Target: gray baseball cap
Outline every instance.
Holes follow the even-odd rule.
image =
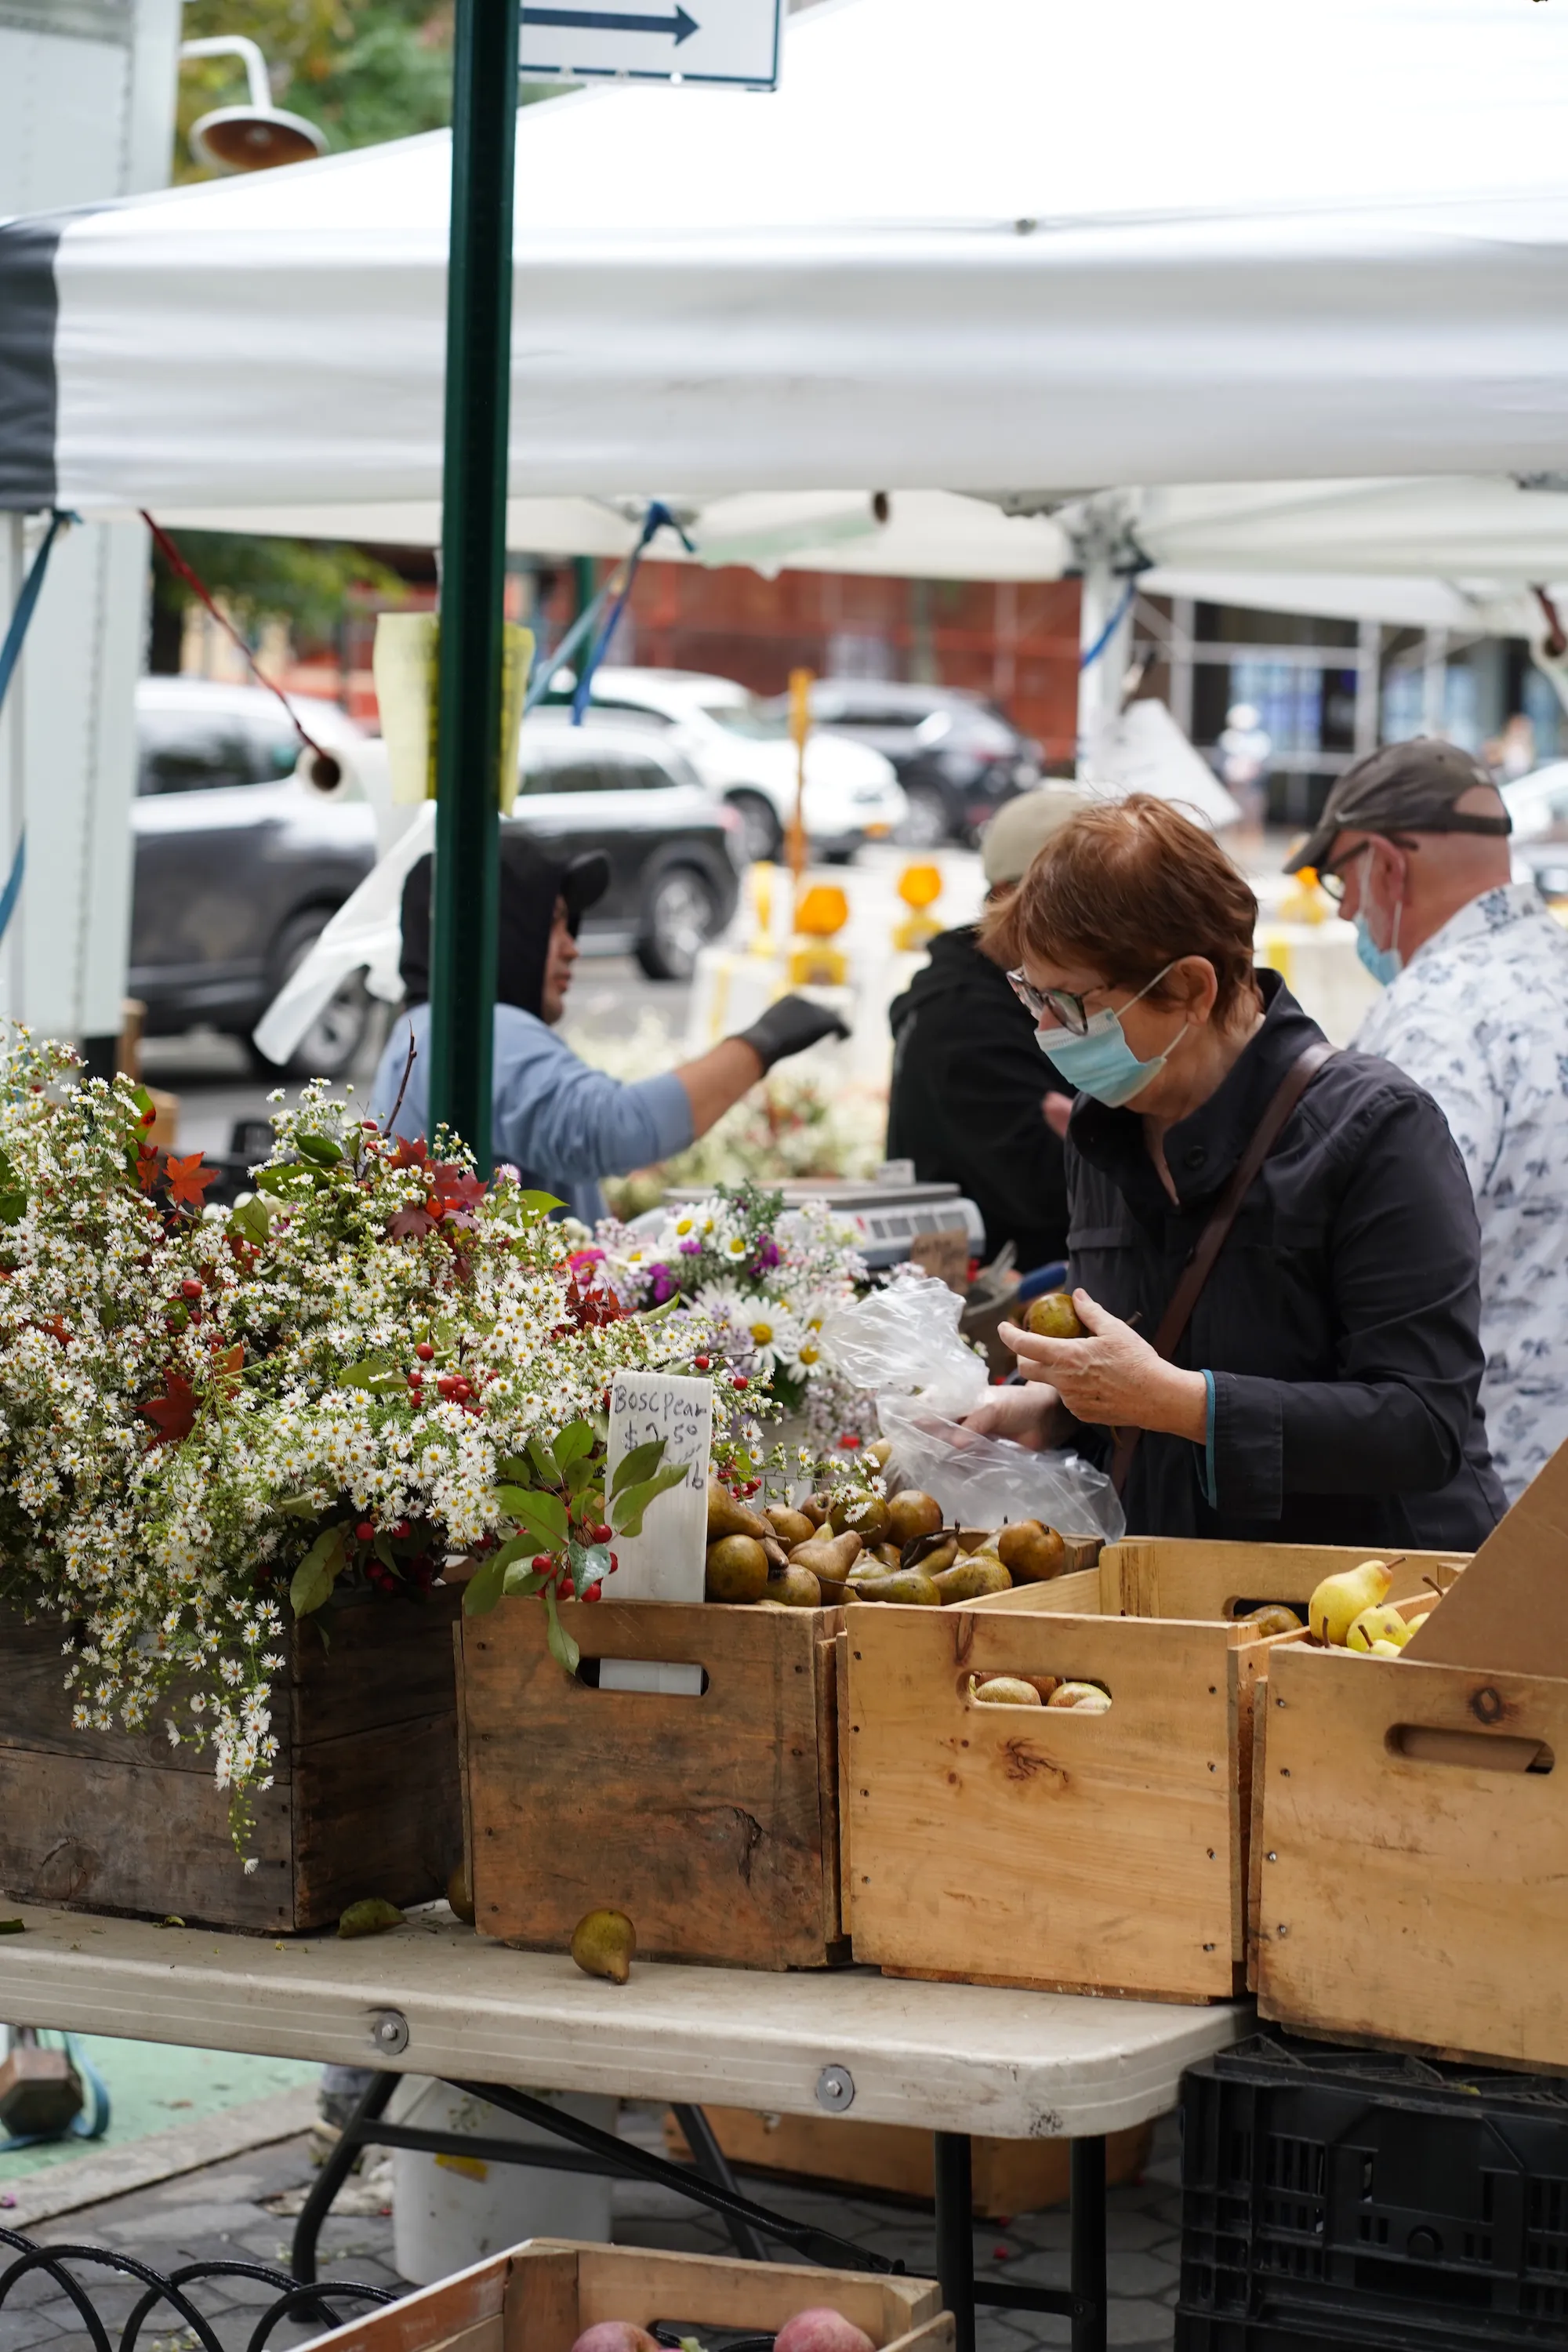
[[[1460,811],[1456,803],[1478,787],[1496,792],[1496,781],[1480,761],[1454,744],[1426,737],[1383,747],[1349,768],[1333,785],[1317,826],[1287,861],[1286,872],[1321,867],[1339,833],[1352,831],[1385,835],[1400,833],[1467,833],[1500,837],[1513,830],[1509,814],[1485,814]]]
[[[1083,809],[1092,804],[1093,795],[1069,783],[1053,783],[1022,793],[1004,803],[985,826],[981,838],[984,877],[989,887],[1019,882],[1047,841]]]

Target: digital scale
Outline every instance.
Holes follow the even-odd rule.
[[[963,1228],[971,1259],[984,1256],[984,1228],[977,1207],[952,1182],[924,1182],[896,1177],[872,1180],[803,1179],[763,1188],[782,1192],[786,1208],[798,1208],[816,1201],[824,1202],[856,1232],[858,1248],[869,1267],[881,1269],[907,1259],[917,1239]],[[712,1187],[689,1185],[672,1187],[665,1198],[668,1203],[706,1198]],[[661,1221],[662,1208],[637,1220],[639,1225]]]

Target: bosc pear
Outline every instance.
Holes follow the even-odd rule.
[[[1333,1646],[1344,1647],[1351,1626],[1363,1612],[1384,1602],[1393,1580],[1384,1561],[1369,1559],[1353,1570],[1337,1573],[1323,1580],[1313,1591],[1309,1603],[1309,1628],[1318,1642]]]

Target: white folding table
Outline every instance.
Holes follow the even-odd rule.
[[[5,1904],[26,1931],[0,1938],[0,2016],[68,2030],[430,2074],[527,2113],[530,2092],[594,2092],[698,2108],[706,2101],[801,2115],[841,2114],[934,2134],[938,2273],[963,2352],[973,2352],[974,2290],[969,2179],[970,2137],[1068,2137],[1073,2143],[1072,2280],[1068,2293],[987,2284],[980,2299],[1017,2308],[1070,2311],[1076,2352],[1100,2352],[1106,2326],[1104,2137],[1172,2109],[1183,2070],[1250,2030],[1247,2005],[1183,2006],[889,1979],[863,1969],[782,1974],[637,1961],[626,1987],[584,1976],[565,1956],[516,1951],[479,1938],[439,1905],[376,1938],[268,1938]],[[801,2247],[810,2235],[743,2200],[711,2146],[699,2198],[727,2216],[738,2235],[757,2229]],[[571,2168],[666,2172],[659,2163],[545,2108],[536,2117],[574,2145],[559,2159]],[[424,2144],[377,2119],[390,2084],[376,2084],[363,2104],[357,2144]],[[322,2218],[335,2182],[322,2176],[313,2223]],[[692,2170],[680,2167],[674,2184],[693,2194]]]

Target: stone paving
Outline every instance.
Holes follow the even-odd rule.
[[[165,2273],[195,2260],[237,2259],[287,2266],[292,2221],[268,2204],[297,2205],[295,2192],[311,2178],[310,2140],[303,2136],[39,2225],[40,2242],[114,2248]],[[1111,2189],[1109,2201],[1110,2344],[1126,2352],[1170,2352],[1180,2252],[1175,2122],[1169,2117],[1158,2127],[1151,2166],[1141,2182]],[[793,2218],[810,2217],[879,2254],[901,2257],[911,2274],[933,2270],[931,2215],[917,2205],[754,2181],[747,2184],[758,2200]],[[397,2287],[385,2169],[352,2185],[344,2200],[371,2210],[337,2212],[321,2232],[321,2276]],[[1014,2282],[1064,2286],[1068,2280],[1068,2214],[1059,2209],[975,2226],[976,2270]],[[729,2252],[722,2225],[672,2192],[651,2184],[621,2182],[613,2192],[616,2242],[700,2253]],[[0,2352],[94,2352],[79,2314],[52,2281],[26,2280],[0,2310]],[[977,2352],[1022,2352],[1068,2342],[1068,2322],[1043,2315],[990,2314],[981,2306]],[[257,2283],[221,2282],[202,2297],[229,2352],[243,2352],[256,2314],[274,2291]],[[138,2352],[191,2352],[195,2340],[163,2312],[142,2335]],[[129,2311],[138,2289],[94,2284],[94,2300],[110,2326]],[[661,2150],[657,2109],[627,2109],[621,2126],[626,2136]],[[307,2340],[311,2329],[285,2327],[272,2339],[282,2352]]]

